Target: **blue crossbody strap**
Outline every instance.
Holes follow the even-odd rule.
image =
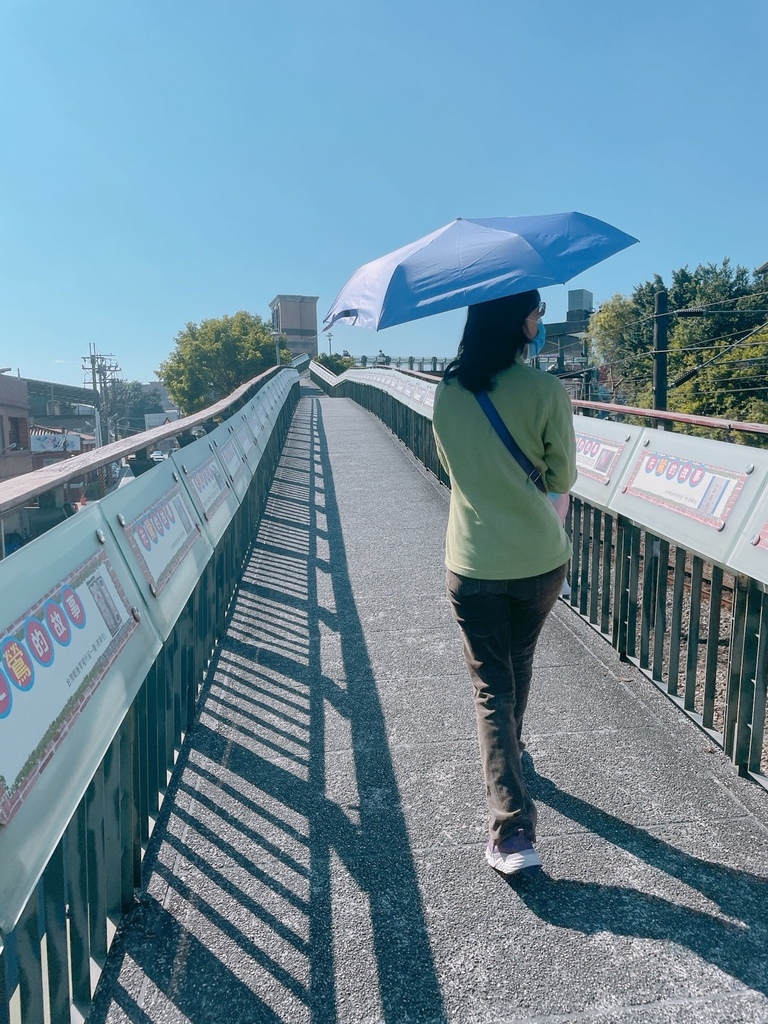
[[[524,471],[529,479],[546,495],[547,490],[540,471],[524,453],[512,436],[491,400],[487,391],[481,391],[474,394],[476,398],[501,440]]]

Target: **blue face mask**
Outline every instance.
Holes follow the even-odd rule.
[[[546,327],[540,318],[538,325],[537,335],[532,340],[528,342],[528,358],[535,358],[539,355],[543,348],[546,340]]]

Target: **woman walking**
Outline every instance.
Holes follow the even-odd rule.
[[[541,865],[536,849],[536,810],[521,773],[522,731],[537,638],[563,584],[571,547],[556,508],[507,448],[478,399],[487,393],[504,426],[539,473],[550,498],[567,494],[576,479],[574,430],[570,400],[560,380],[527,364],[525,358],[537,354],[544,342],[543,312],[538,291],[531,291],[470,306],[457,357],[449,365],[435,395],[433,426],[440,460],[451,478],[451,497],[446,543],[447,588],[454,615],[462,633],[465,657],[472,682],[479,743],[486,788],[490,836],[485,859],[504,875]]]

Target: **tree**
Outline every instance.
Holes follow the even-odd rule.
[[[692,271],[685,267],[673,272],[669,288],[659,275],[635,287],[630,298],[618,295],[602,305],[590,320],[593,353],[602,364],[599,377],[614,401],[648,407],[652,404],[654,297],[657,291],[667,291],[670,316],[668,323],[668,408],[675,411],[745,420],[764,420],[768,390],[761,387],[767,365],[764,360],[767,351],[765,335],[752,333],[766,322],[763,278],[751,277],[748,270],[725,259],[721,264],[700,265]],[[700,311],[694,316],[683,315],[692,309]]]
[[[630,299],[618,294],[600,306],[590,319],[589,329],[591,336],[593,356],[601,366],[600,381],[610,395],[609,401],[633,405],[641,404],[641,396],[652,375],[652,351],[653,320],[648,318],[653,312],[653,299],[648,311],[646,289],[643,285],[644,292],[638,294],[637,288]],[[663,289],[661,281],[657,278],[652,285]]]
[[[332,355],[320,354],[313,359],[321,364],[331,372],[338,376],[347,370],[355,366],[355,358],[347,355],[342,356],[336,353]]]
[[[144,415],[148,413],[163,413],[163,405],[158,393],[145,389],[140,381],[115,381],[110,385],[108,393],[109,407],[108,413],[111,420],[115,420],[117,428],[116,433],[123,436],[143,431],[145,427]]]
[[[704,348],[702,362],[692,368],[695,372],[689,379],[676,386],[673,380],[670,406],[693,414],[751,422],[768,423],[768,330],[763,329],[741,338],[742,331],[735,341],[714,351],[710,348]],[[763,435],[750,436],[736,431],[730,439],[737,443],[748,443],[754,446],[768,446],[768,439]]]
[[[275,364],[275,347],[271,324],[256,315],[241,310],[232,316],[206,320],[199,324],[189,323],[175,338],[175,349],[156,371],[171,397],[185,415],[195,412],[229,395],[240,386]],[[286,362],[290,355],[281,340],[281,362]]]

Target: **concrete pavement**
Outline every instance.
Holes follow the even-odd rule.
[[[597,1022],[607,1024],[768,1022],[768,795],[737,775],[719,750],[565,605],[557,605],[540,643],[528,716],[526,772],[540,808],[538,843],[545,870],[524,882],[504,880],[485,864],[486,821],[468,678],[446,600],[442,552],[448,498],[376,419],[348,400],[327,398],[307,385],[293,423],[231,620],[144,862],[147,887],[117,933],[90,1022],[292,1022]]]

